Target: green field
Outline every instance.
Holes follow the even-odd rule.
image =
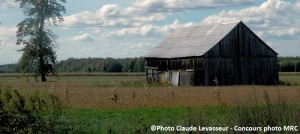
[[[289,73],[287,72],[283,73],[279,73],[281,74],[279,76],[280,80],[290,83],[291,85],[300,86],[300,73],[298,72],[299,73],[291,72]]]
[[[75,133],[170,133],[187,133],[189,132],[163,131],[151,131],[151,125],[168,127],[185,126],[229,127],[233,129],[235,126],[250,127],[282,126],[289,125],[299,126],[300,122],[300,74],[288,73],[280,73],[280,80],[291,83],[291,86],[245,86],[191,87],[171,87],[167,85],[154,84],[150,85],[145,82],[143,74],[65,74],[59,77],[48,77],[49,82],[43,83],[37,82],[33,77],[24,77],[17,75],[4,75],[0,76],[1,87],[3,91],[7,88],[18,91],[25,96],[30,96],[37,91],[42,98],[46,98],[48,94],[53,94],[58,97],[63,107],[62,114],[58,120],[56,129],[65,131],[57,131],[62,133],[66,132]],[[119,100],[115,101],[110,98],[113,94],[117,94]],[[225,133],[238,133],[234,130],[230,130]],[[273,133],[282,133],[285,131],[275,132]],[[290,133],[293,131],[287,131],[284,133]],[[218,132],[206,132],[209,133],[220,133]],[[254,131],[261,133],[264,131]],[[200,133],[198,131],[191,133]],[[64,92],[67,88],[68,92]]]
[[[217,126],[229,126],[232,113],[230,113],[230,109],[223,107],[217,107],[207,106],[209,107],[199,108],[180,107],[170,108],[146,108],[124,109],[110,109],[106,110],[84,109],[79,109],[65,110],[67,117],[77,120],[73,120],[79,128],[84,128],[86,133],[108,133],[110,130],[114,133],[151,133],[150,127],[151,125],[174,126],[183,125],[181,126],[200,125],[204,125],[213,124]]]

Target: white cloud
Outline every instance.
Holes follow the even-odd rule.
[[[140,27],[124,28],[119,30],[113,31],[108,35],[110,36],[115,36],[119,37],[128,36],[147,36],[156,28],[152,25],[145,25]]]
[[[93,26],[100,27],[121,26],[119,25],[125,26],[130,25],[129,21],[125,19],[116,17],[117,18],[108,18],[98,17],[102,15],[98,14],[88,11],[83,11],[85,12],[78,13],[68,16],[67,16],[63,19],[65,20],[61,25],[61,26],[68,27],[88,27]]]
[[[15,7],[19,4],[13,0],[0,0],[0,10],[3,10],[8,8]]]
[[[159,13],[155,13],[147,14],[142,10],[136,10],[132,8],[129,7],[125,8],[118,6],[120,5],[112,4],[107,4],[105,5],[104,5],[99,9],[95,11],[85,11],[78,13],[73,14],[69,16],[65,16],[64,19],[65,20],[61,25],[61,26],[68,27],[124,27],[122,26],[131,27],[140,26],[145,23],[164,20],[166,18],[166,14]]]
[[[124,27],[124,26],[128,27],[132,27],[141,26],[146,23],[161,21],[165,20],[167,16],[172,14],[168,12],[174,12],[172,11],[180,12],[184,11],[197,9],[202,8],[211,8],[223,6],[232,6],[239,5],[250,4],[254,2],[254,0],[136,0],[133,4],[127,7],[122,7],[116,4],[108,4],[104,5],[95,11],[81,11],[83,12],[73,14],[64,18],[66,20],[60,25],[66,27]]]
[[[115,4],[106,4],[108,5],[104,5],[103,7],[96,11],[96,13],[98,16],[99,17],[119,17],[121,14],[123,9],[119,6]]]
[[[134,7],[138,8],[142,8],[145,9],[150,12],[166,12],[181,11],[197,9],[204,8],[210,8],[226,6],[232,6],[241,5],[250,4],[254,3],[254,0],[139,0],[135,3]]]
[[[20,52],[18,52],[16,51],[21,49],[21,48],[14,44],[9,44],[9,46],[4,46],[3,48],[3,45],[0,45],[0,64],[16,63],[19,59],[20,58],[22,53]]]
[[[252,28],[259,33],[259,34],[269,38],[285,38],[287,37],[292,38],[299,35],[299,31],[300,27],[299,25],[300,19],[299,15],[300,9],[296,3],[296,5],[282,0],[268,0],[264,2],[259,6],[255,6],[247,8],[240,10],[236,10],[224,11],[220,13],[210,16],[203,20],[202,23],[207,24],[224,22],[229,21],[236,21],[241,20],[243,21]]]
[[[17,28],[15,27],[0,27],[0,64],[12,63],[12,61],[17,62],[20,57],[21,53],[17,53],[17,50],[19,50],[24,46],[20,45],[16,45],[16,34]]]
[[[149,47],[150,46],[152,45],[149,43],[139,42],[141,43],[120,43],[118,46],[118,48],[123,50],[126,49],[132,49],[130,50],[135,49],[144,49]]]
[[[146,37],[161,36],[165,36],[171,32],[179,28],[192,26],[193,24],[194,23],[190,22],[184,24],[180,24],[177,19],[171,24],[170,24],[162,26],[155,26],[151,24],[147,25],[145,25],[138,27],[123,28],[123,29],[112,31],[107,35],[110,37],[117,37],[134,36]]]
[[[149,22],[160,21],[166,19],[166,15],[161,13],[156,13],[149,15],[145,16],[147,15],[143,16],[137,16],[133,18],[134,21],[141,22]]]
[[[0,39],[4,40],[3,39],[11,38],[16,36],[17,27],[0,27]]]
[[[287,28],[283,29],[269,30],[268,29],[267,33],[274,36],[275,37],[282,37],[287,38],[292,37],[298,35],[299,35],[300,32],[298,28]]]
[[[86,33],[80,35],[70,38],[70,39],[74,41],[94,41],[94,39],[95,37],[90,34]]]
[[[168,34],[174,31],[179,28],[188,27],[192,26],[193,24],[194,23],[190,22],[184,24],[180,24],[178,20],[175,20],[172,24],[166,25],[162,27],[159,29],[157,30],[161,33],[164,34]]]

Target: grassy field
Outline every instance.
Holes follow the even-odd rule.
[[[16,76],[10,77],[1,77],[2,86],[9,86],[13,89],[20,91],[23,94],[31,94],[36,91],[38,91],[42,94],[46,94],[53,93],[60,97],[60,98],[67,107],[72,108],[90,108],[94,109],[121,108],[159,107],[190,106],[188,107],[211,106],[215,106],[219,105],[230,106],[235,105],[235,101],[247,102],[253,99],[251,96],[255,96],[260,103],[263,98],[264,91],[270,94],[272,99],[273,99],[279,94],[289,102],[296,102],[300,93],[299,86],[241,86],[197,87],[172,87],[165,85],[161,85],[157,84],[151,85],[146,84],[142,75],[118,75],[105,75],[89,76],[83,75],[75,76],[69,75],[58,77],[49,77],[49,82],[43,83],[37,82],[31,77],[20,77]],[[295,84],[300,77],[300,75],[294,75],[285,74],[280,77],[281,79],[293,81]],[[116,94],[117,100],[111,98]]]
[[[77,132],[82,131],[88,133],[152,133],[149,126],[153,125],[174,126],[180,125],[191,126],[189,125],[226,126],[232,127],[235,125],[250,126],[261,125],[259,126],[276,125],[299,125],[300,117],[299,113],[300,95],[300,74],[290,73],[280,73],[280,80],[291,83],[293,86],[228,86],[206,87],[172,87],[165,85],[153,84],[149,85],[145,83],[143,74],[75,74],[66,74],[59,77],[48,77],[49,82],[41,83],[36,81],[31,77],[21,77],[18,75],[4,75],[0,76],[1,88],[9,87],[14,90],[18,90],[22,95],[30,95],[37,91],[43,96],[53,93],[59,97],[65,107],[64,114],[67,122]]]
[[[300,86],[300,73],[298,72],[299,73],[291,72],[282,72],[284,73],[280,73],[280,80],[290,83],[292,85],[296,86]]]

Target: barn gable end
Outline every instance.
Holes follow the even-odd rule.
[[[278,76],[277,53],[273,50],[256,35],[242,22],[236,22],[234,23],[230,23],[205,26],[192,27],[178,30],[149,52],[145,57],[147,63],[147,67],[152,69],[147,71],[147,79],[151,81],[162,81],[173,83],[176,81],[175,85],[183,86],[186,85],[214,85],[217,79],[219,85],[247,85],[251,84],[268,85],[278,84]]]
[[[221,57],[225,58],[226,57],[239,57],[243,58],[252,57],[270,57],[279,55],[264,42],[252,31],[242,22],[240,22],[223,38],[218,42],[209,50],[202,56],[207,57],[213,58],[213,57],[217,58]],[[219,50],[214,50],[214,49],[218,49]]]

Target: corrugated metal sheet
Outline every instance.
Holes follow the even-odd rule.
[[[144,56],[146,58],[177,58],[188,57],[201,56],[204,54],[214,46],[226,36],[239,22],[233,22],[231,23],[224,23],[212,25],[208,25],[196,26],[184,28],[179,29],[173,33],[170,34],[169,37],[164,40],[157,46],[152,49],[149,53]]]

